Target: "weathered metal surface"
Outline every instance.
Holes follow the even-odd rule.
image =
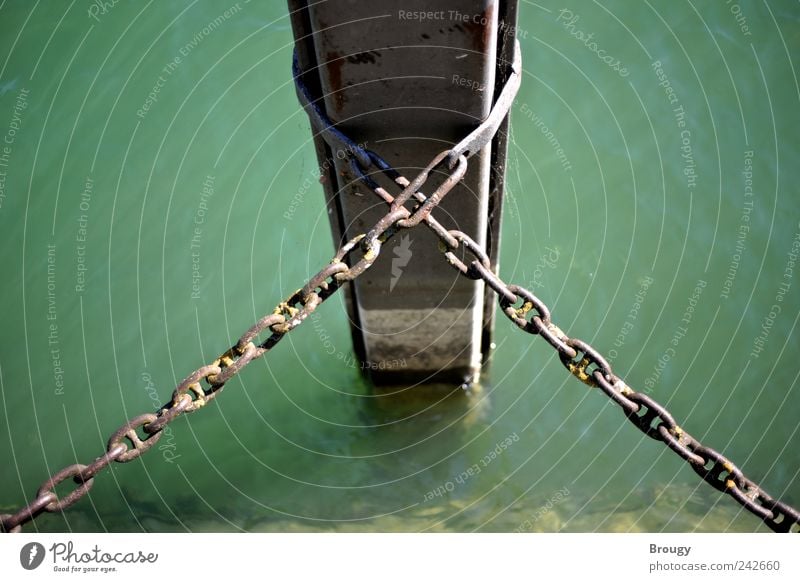
[[[374,2],[290,0],[299,62],[303,78],[334,125],[354,141],[377,153],[400,172],[414,173],[443,148],[458,143],[488,116],[511,58],[517,3],[492,0],[454,0],[442,8],[421,0],[382,0]],[[376,383],[432,381],[466,382],[475,379],[490,341],[493,312],[485,303],[484,284],[459,278],[436,265],[433,234],[417,229],[396,240],[391,249],[392,259],[374,267],[349,290],[348,300],[355,350]],[[477,149],[464,180],[441,206],[439,219],[446,229],[459,229],[487,248],[491,266],[496,267],[499,232],[500,201],[506,144],[504,115],[484,136],[474,136],[474,144],[462,144]],[[348,239],[381,212],[377,201],[367,195],[349,163],[346,147],[319,135],[315,139],[320,166],[335,168],[324,182],[335,243]]]

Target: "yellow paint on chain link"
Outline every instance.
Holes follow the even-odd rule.
[[[300,310],[286,302],[280,302],[273,312],[276,315],[281,315],[288,316],[288,318],[294,317]],[[299,288],[295,293],[295,295],[299,294],[301,290]]]
[[[211,366],[219,367],[221,370],[234,364],[233,353],[236,347],[232,347],[212,362]],[[214,384],[218,375],[219,374],[211,374],[207,376],[207,380],[212,384]],[[202,404],[197,405],[198,408],[206,404],[204,391],[202,399],[198,394],[198,399],[195,400],[196,403],[202,400]]]
[[[244,345],[245,346],[241,348],[235,347],[234,349],[240,354],[238,355],[242,355],[250,349],[256,350],[255,349],[255,344],[251,341],[248,342],[248,343]]]
[[[533,307],[533,303],[529,301],[526,301],[520,308],[516,310],[516,314],[520,317],[524,317]]]
[[[159,417],[166,413],[169,410],[178,406],[183,398],[185,397],[189,398],[191,402],[193,397],[186,392],[174,395],[169,408],[163,408],[159,413]],[[194,383],[188,387],[194,391],[194,386],[196,386],[201,392],[202,390],[199,385],[199,383]]]
[[[571,362],[568,366],[569,371],[582,382],[592,387],[596,387],[597,385],[596,380],[591,376],[586,373],[586,368],[591,364],[589,358],[585,357],[577,364]]]
[[[273,311],[273,315],[279,315],[283,316],[285,320],[291,319],[300,312],[300,310],[287,302],[283,301],[278,304]],[[285,334],[292,329],[285,323],[274,324],[271,328],[274,333]],[[295,297],[300,295],[302,289],[299,289],[294,292],[291,297]]]
[[[195,411],[201,408],[206,405],[207,402],[205,397],[203,396],[204,397],[199,397],[195,399],[192,403],[192,407]]]

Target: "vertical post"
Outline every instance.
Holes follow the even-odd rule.
[[[488,115],[513,52],[517,0],[452,0],[446,8],[432,7],[424,0],[330,1],[288,0],[303,79],[336,127],[367,149],[373,150],[411,180],[436,154],[458,142]],[[348,289],[347,298],[355,351],[376,383],[442,382],[470,382],[475,381],[491,344],[494,304],[483,283],[465,280],[447,265],[438,249],[438,239],[423,227],[400,233],[384,247],[381,259]],[[461,230],[487,249],[494,269],[497,263],[506,142],[507,119],[493,141],[473,157],[465,179],[441,202],[435,216],[446,228]],[[320,166],[327,169],[323,181],[336,246],[363,230],[386,212],[386,205],[357,182],[346,162],[336,156],[319,136],[314,139]]]

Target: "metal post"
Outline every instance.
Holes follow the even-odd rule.
[[[516,22],[516,0],[452,0],[446,8],[432,7],[426,0],[329,1],[288,0],[303,79],[337,128],[365,147],[375,151],[410,179],[436,154],[459,141],[487,116],[511,60]],[[355,351],[375,383],[442,382],[474,382],[490,347],[494,307],[483,283],[464,280],[444,263],[432,233],[421,227],[395,237],[383,252],[387,255],[350,287],[347,299]],[[499,240],[499,227],[506,148],[506,120],[492,143],[472,158],[466,178],[441,204],[435,216],[445,227],[461,229],[487,250],[496,269]],[[320,165],[327,170],[322,177],[336,246],[385,213],[385,202],[373,198],[356,183],[348,165],[316,135],[315,145]]]

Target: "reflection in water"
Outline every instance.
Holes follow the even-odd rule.
[[[385,425],[404,432],[408,431],[408,422],[414,421],[425,426],[431,426],[434,431],[440,431],[447,427],[457,427],[461,429],[467,429],[488,420],[490,402],[479,383],[475,383],[466,388],[459,386],[435,384],[404,387],[371,387],[369,397],[361,399],[360,414],[365,426]]]
[[[516,472],[518,463],[508,458],[521,448],[530,449],[529,433],[512,433],[493,442],[484,436],[492,431],[490,400],[480,385],[470,391],[444,386],[429,386],[416,390],[378,389],[370,391],[361,401],[356,417],[363,423],[348,443],[337,437],[337,450],[358,473],[358,483],[374,483],[377,487],[355,490],[345,487],[332,506],[329,494],[308,494],[302,486],[293,485],[292,502],[280,507],[274,506],[275,492],[268,484],[261,503],[256,499],[246,502],[223,491],[199,496],[196,490],[166,491],[160,499],[143,488],[123,484],[120,499],[102,513],[102,523],[89,505],[80,505],[68,514],[69,527],[78,530],[103,528],[128,530],[133,522],[144,531],[223,531],[300,532],[327,531],[355,532],[392,531],[458,532],[463,531],[540,532],[753,531],[752,519],[715,491],[698,482],[647,483],[625,492],[594,488],[589,479],[552,490],[537,487],[523,495],[524,488],[502,483]],[[418,449],[435,451],[430,457],[435,463],[425,464],[426,455]],[[326,473],[319,466],[307,474],[308,478]],[[441,451],[447,451],[445,463],[440,462]],[[530,478],[541,476],[542,471],[533,471]]]

